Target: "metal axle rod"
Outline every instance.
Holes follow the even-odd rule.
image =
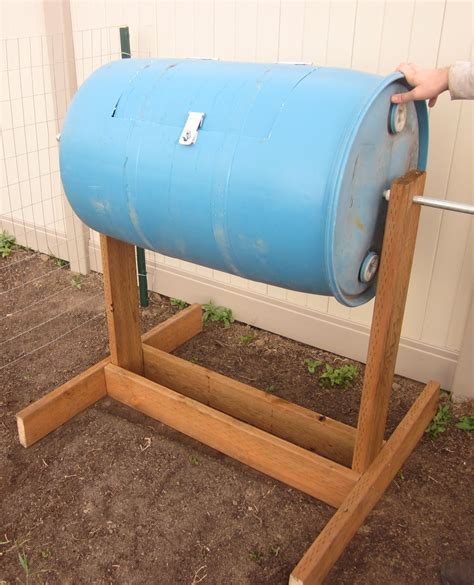
[[[413,203],[425,206],[468,214],[474,215],[474,205],[451,201],[426,197],[417,196],[413,197]],[[388,201],[390,197],[390,190],[383,191],[383,197]]]

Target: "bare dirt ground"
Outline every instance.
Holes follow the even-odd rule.
[[[96,274],[73,281],[69,268],[48,257],[20,249],[0,262],[0,583],[209,585],[284,584],[296,563],[331,516],[333,509],[106,398],[27,450],[17,440],[15,413],[107,355],[107,338],[100,279]],[[457,429],[453,422],[463,414],[472,414],[472,404],[451,405],[453,424],[434,442],[426,434],[328,577],[327,584],[438,584],[441,562],[472,556],[472,433]],[[310,374],[303,360],[311,357],[338,366],[351,361],[236,322],[227,330],[220,324],[208,324],[203,333],[178,349],[178,355],[353,425],[356,421],[363,367],[360,363],[357,380],[346,390],[321,386],[317,374]],[[392,430],[419,393],[423,385],[397,377],[388,424]],[[166,299],[153,294],[150,307],[141,311],[144,332],[176,311]],[[255,336],[248,344],[242,341],[243,336]]]

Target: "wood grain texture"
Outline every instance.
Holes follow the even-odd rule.
[[[359,478],[358,474],[349,469],[256,428],[147,379],[110,364],[105,367],[108,394],[113,398],[239,461],[333,506],[339,506]]]
[[[202,307],[198,304],[194,304],[177,313],[162,323],[153,328],[142,336],[142,343],[163,351],[168,352],[174,351],[178,347],[183,344],[202,331],[203,327],[202,318]]]
[[[106,385],[104,373],[104,367],[110,361],[106,358],[100,362],[20,411],[16,416],[20,443],[25,447],[29,447],[106,395]]]
[[[406,175],[392,183],[390,199],[383,244],[381,261],[377,284],[377,290],[369,344],[367,362],[362,393],[353,463],[353,469],[362,473],[368,468],[382,447],[386,421],[397,355],[413,257],[420,211],[420,206],[412,203],[413,196],[423,194],[426,174],[419,171],[411,171]]]
[[[350,467],[354,448],[355,432],[354,428],[292,403],[210,370],[159,350],[144,345],[145,376],[153,381],[256,427],[318,454]]]
[[[289,581],[290,585],[314,585],[322,583],[324,579],[362,523],[373,508],[419,440],[436,411],[439,398],[439,383],[431,381],[425,388],[392,435],[367,471],[363,474],[357,484],[319,535],[291,574]]]
[[[137,278],[134,246],[111,237],[100,234],[104,281],[104,293],[109,335],[110,357],[111,362],[136,373],[143,373],[143,358],[139,319],[139,306],[137,284]]]

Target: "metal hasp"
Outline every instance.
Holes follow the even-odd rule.
[[[374,260],[360,270],[369,252],[381,253],[387,207],[380,194],[410,169],[425,169],[428,144],[427,108],[425,102],[410,102],[405,110],[391,109],[391,95],[408,90],[401,74],[395,73],[386,77],[345,69],[264,63],[245,63],[192,59],[125,59],[110,63],[95,71],[77,92],[67,111],[60,146],[61,175],[68,201],[85,224],[102,233],[170,257],[278,287],[313,294],[333,296],[346,306],[359,306],[375,296]],[[390,130],[389,115],[393,114],[395,133]]]
[[[416,204],[429,207],[436,208],[444,210],[453,211],[462,213],[474,215],[474,205],[465,204],[465,203],[451,201],[433,198],[415,196],[412,201]],[[383,198],[388,202],[390,198],[390,190],[386,190],[383,194]]]
[[[187,146],[195,144],[198,135],[198,131],[202,124],[205,114],[201,112],[189,112],[187,120],[182,132],[179,140],[179,144]]]

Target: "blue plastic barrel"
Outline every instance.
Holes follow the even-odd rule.
[[[427,156],[428,128],[425,102],[410,103],[404,111],[390,105],[391,94],[408,90],[399,73],[384,77],[348,70],[300,65],[236,63],[207,60],[128,60],[113,62],[97,70],[79,89],[67,112],[60,143],[61,174],[65,192],[75,212],[91,229],[160,253],[258,281],[298,291],[334,296],[343,304],[354,307],[372,298],[376,280],[366,265],[380,252],[387,204],[381,196],[394,179],[412,168],[424,169]]]

